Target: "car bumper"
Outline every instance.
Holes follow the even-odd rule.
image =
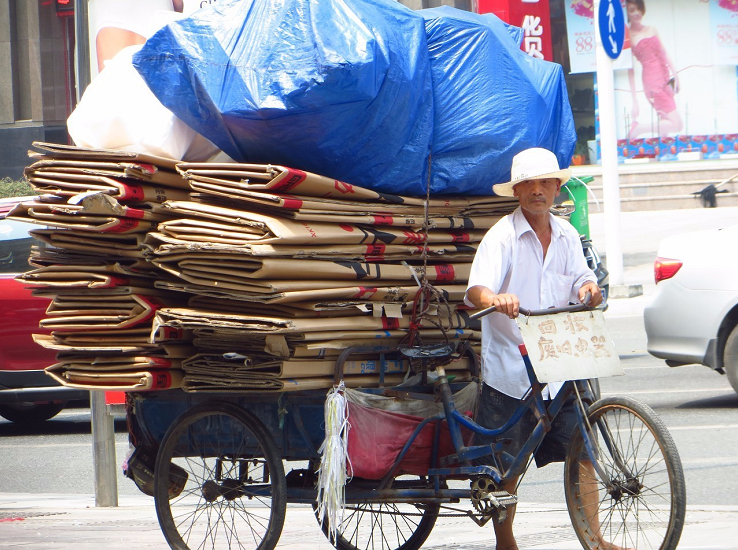
[[[89,400],[89,391],[75,388],[71,388],[60,385],[43,371],[0,371],[0,404],[13,404],[33,402],[66,401]]]
[[[734,300],[734,293],[706,290],[689,290],[674,281],[664,281],[658,285],[653,300],[644,310],[644,322],[647,338],[647,351],[654,356],[678,364],[702,364],[718,369],[716,352],[717,334],[730,302]]]

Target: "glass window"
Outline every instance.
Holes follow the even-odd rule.
[[[28,260],[31,252],[32,246],[39,242],[30,235],[27,231],[39,227],[31,224],[18,221],[5,219],[0,219],[0,273],[21,273],[31,269]]]

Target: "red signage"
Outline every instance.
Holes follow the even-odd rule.
[[[524,35],[521,45],[521,49],[533,57],[553,61],[551,38],[551,29],[549,0],[477,0],[479,14],[493,13],[505,22],[523,29]]]
[[[74,0],[55,0],[56,11],[58,15],[73,15],[74,11]]]

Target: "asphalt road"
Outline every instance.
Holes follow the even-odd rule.
[[[738,396],[731,389],[726,378],[704,367],[689,366],[672,369],[645,352],[645,336],[641,316],[612,316],[607,314],[609,329],[624,366],[625,376],[601,380],[603,394],[629,395],[652,406],[665,422],[675,441],[684,465],[688,492],[688,505],[738,505],[738,496],[726,480],[738,479]],[[0,492],[23,493],[94,494],[89,409],[70,409],[35,430],[24,429],[4,420],[0,421]],[[520,500],[550,503],[563,503],[562,465],[555,464],[539,470],[531,469],[520,488]],[[125,422],[120,418],[116,423],[116,440],[117,462],[122,463],[128,449]],[[119,491],[120,495],[139,494],[134,484],[119,473]]]

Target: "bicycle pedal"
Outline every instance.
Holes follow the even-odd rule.
[[[494,480],[486,476],[481,476],[471,482],[471,497],[472,503],[476,510],[484,516],[495,515],[499,516],[504,520],[505,511],[508,507],[516,504],[518,500],[517,496],[504,491],[497,490]]]
[[[499,507],[507,507],[515,505],[518,501],[518,497],[505,491],[497,491],[489,494],[490,497],[494,497],[497,502]]]

